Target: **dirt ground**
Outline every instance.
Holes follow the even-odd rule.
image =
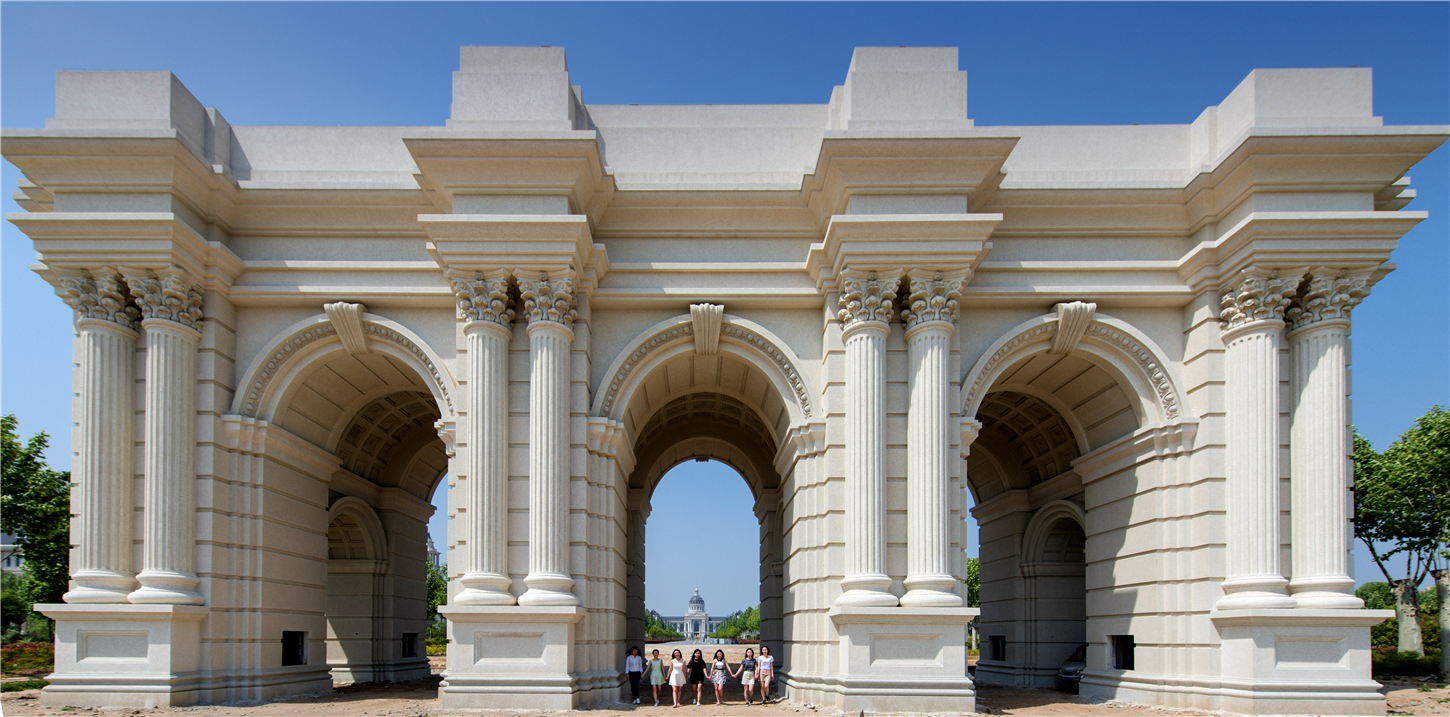
[[[142,710],[80,710],[39,705],[39,690],[4,693],[0,700],[0,713],[7,717],[55,716],[100,713],[122,717],[341,717],[435,717],[448,713],[437,704],[437,685],[443,660],[433,659],[435,677],[407,684],[343,685],[333,692],[267,703]],[[1094,715],[1209,715],[1213,713],[1112,703],[1094,705],[1052,690],[1007,688],[978,685],[978,714],[1039,716]],[[660,707],[654,707],[648,686],[641,686],[642,704],[635,707],[622,697],[619,704],[587,711],[588,717],[805,717],[814,714],[835,714],[832,710],[808,708],[796,702],[744,705],[741,685],[734,681],[727,685],[725,706],[715,706],[713,692],[707,684],[705,704],[696,708],[691,697],[677,710],[672,707],[667,688],[662,688]],[[1406,682],[1385,686],[1390,715],[1450,715],[1450,689],[1443,687],[1426,691]],[[684,646],[670,644],[644,646],[647,658],[651,649],[658,649],[667,661],[671,650],[681,647],[687,659],[694,647],[702,648],[707,661],[716,649],[725,649],[730,663],[738,663],[746,646]],[[542,717],[544,713],[493,712],[493,717]]]

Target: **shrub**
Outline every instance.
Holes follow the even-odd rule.
[[[1382,649],[1373,649],[1372,654],[1372,674],[1374,678],[1389,677],[1421,677],[1438,675],[1439,667],[1439,650],[1429,650],[1427,655],[1421,656],[1413,652]]]
[[[441,655],[446,655],[447,643],[435,643],[431,641],[426,645],[426,654],[430,656]]]
[[[0,692],[9,692],[35,689],[39,689],[49,685],[48,681],[41,679],[28,679],[9,682],[0,683]]]
[[[7,672],[27,672],[41,670],[54,669],[54,649],[52,645],[43,643],[15,643],[0,648],[0,670]]]

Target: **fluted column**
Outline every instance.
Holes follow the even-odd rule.
[[[136,577],[141,587],[129,595],[129,602],[148,604],[204,604],[204,598],[197,590],[200,582],[194,571],[195,499],[195,393],[197,353],[202,296],[198,289],[179,274],[156,275],[127,275],[126,280],[140,310],[146,341],[145,490],[143,571]]]
[[[524,582],[528,590],[518,599],[519,605],[579,605],[579,599],[571,592],[574,583],[568,572],[569,450],[569,406],[570,358],[575,310],[572,275],[551,275],[536,273],[528,277],[520,273],[518,281],[530,338],[531,364],[529,430],[530,441],[529,452],[529,572]]]
[[[1302,294],[1287,313],[1292,328],[1288,334],[1294,396],[1291,419],[1291,518],[1292,532],[1290,593],[1300,608],[1361,608],[1364,602],[1353,594],[1356,581],[1348,575],[1349,507],[1352,473],[1349,462],[1352,451],[1346,407],[1350,311],[1365,297],[1367,280],[1363,277],[1348,277],[1323,269],[1316,269]]]
[[[1244,274],[1237,284],[1223,288],[1221,305],[1222,337],[1225,344],[1226,436],[1226,578],[1223,584],[1225,595],[1215,606],[1220,609],[1291,608],[1296,605],[1286,592],[1287,582],[1280,568],[1279,354],[1284,312],[1298,284],[1299,275]]]
[[[885,477],[885,345],[900,273],[882,274],[847,271],[842,280],[839,317],[844,325],[843,334],[846,356],[846,445],[845,506],[847,567],[841,586],[844,592],[836,601],[837,606],[896,606],[899,600],[889,592],[891,580],[885,571],[886,532]]]
[[[455,605],[514,605],[507,556],[508,427],[507,364],[514,310],[509,307],[509,273],[503,269],[466,277],[453,277],[452,284],[458,300],[459,317],[465,322],[467,395],[466,463],[468,472],[466,530],[469,560],[459,581],[463,589],[452,600]]]
[[[72,480],[78,485],[78,516],[73,541],[77,546],[77,562],[71,577],[76,587],[62,596],[66,603],[127,603],[127,596],[136,586],[133,558],[133,486],[134,357],[138,336],[135,328],[139,315],[119,275],[108,269],[95,276],[68,277],[62,280],[61,295],[75,312],[81,347],[79,433]]]
[[[958,303],[964,282],[964,273],[947,276],[940,272],[921,274],[914,272],[908,277],[909,295],[902,317],[907,327],[905,335],[908,344],[909,386],[907,498],[908,502],[908,576],[904,582],[907,592],[901,599],[901,605],[919,607],[959,607],[963,601],[954,590],[958,582],[949,569],[950,536],[948,532],[950,472],[950,343],[958,313]]]

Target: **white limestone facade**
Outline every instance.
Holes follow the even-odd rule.
[[[57,620],[57,670],[42,698],[52,704],[144,707],[276,698],[358,681],[422,676],[429,499],[447,478],[450,641],[443,708],[562,709],[618,700],[624,647],[644,638],[645,532],[655,485],[677,463],[710,458],[734,467],[753,491],[760,530],[761,640],[775,649],[789,698],[854,712],[972,712],[975,691],[966,669],[965,626],[979,620],[982,682],[1044,686],[1079,643],[1090,645],[1082,692],[1097,698],[1245,713],[1384,714],[1369,668],[1369,627],[1389,614],[1360,609],[1350,577],[1348,398],[1352,311],[1390,271],[1395,242],[1419,221],[1406,171],[1446,139],[1447,127],[1389,126],[1373,114],[1369,68],[1259,70],[1187,125],[981,127],[972,122],[954,48],[859,48],[828,105],[603,106],[586,104],[558,48],[463,48],[447,122],[431,127],[234,127],[167,72],[61,72],[46,128],[4,130],[3,155],[24,173],[12,220],[35,244],[38,271],[76,312],[72,590],[44,612]],[[981,610],[964,605],[965,520],[980,526]]]

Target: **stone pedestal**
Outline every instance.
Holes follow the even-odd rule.
[[[577,707],[578,701],[573,669],[576,627],[586,613],[581,606],[445,606],[438,610],[448,621],[448,669],[440,686],[439,699],[443,709],[569,710]]]
[[[52,683],[42,691],[43,704],[104,708],[150,708],[184,706],[198,703],[203,679],[200,669],[202,622],[210,615],[206,607],[178,605],[96,605],[38,604],[35,609],[55,621],[55,673],[46,678]]]
[[[974,684],[967,674],[966,627],[980,612],[978,608],[836,607],[828,613],[839,635],[838,709],[847,712],[975,713]]]
[[[1209,614],[1221,637],[1221,700],[1218,708],[1224,712],[1257,714],[1385,715],[1386,703],[1371,675],[1369,628],[1394,615],[1390,610],[1299,609],[1267,609],[1215,610]]]

